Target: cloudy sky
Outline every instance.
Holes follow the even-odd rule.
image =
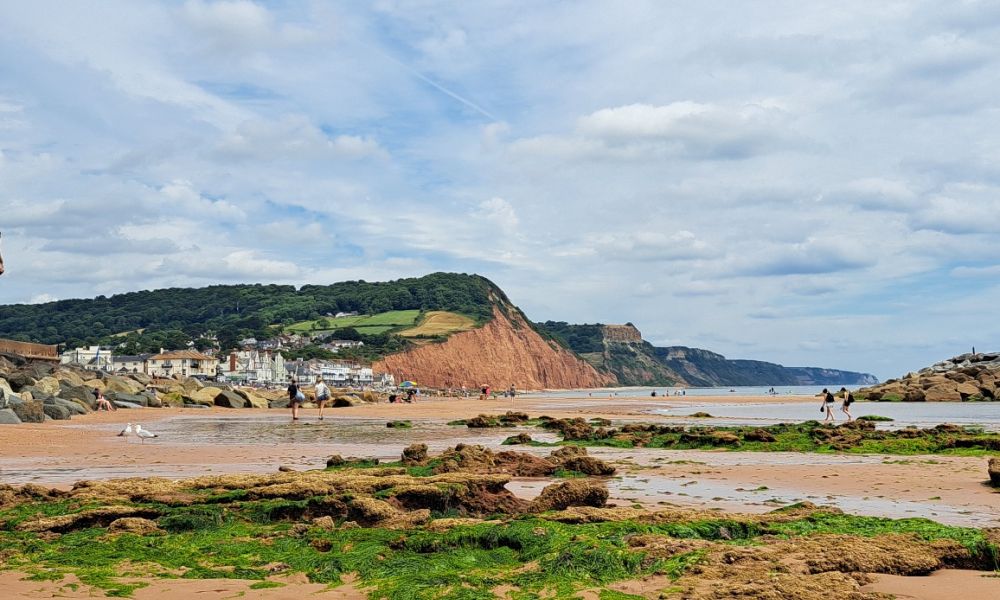
[[[1000,5],[988,2],[891,1],[781,2],[436,2],[432,0],[358,2],[102,2],[2,2],[0,15],[0,227],[7,272],[0,281],[0,303],[33,302],[162,287],[234,282],[328,283],[348,279],[382,280],[443,270],[481,273],[498,283],[535,320],[634,322],[652,343],[698,345],[734,357],[869,371],[888,378],[970,349],[1000,349]]]

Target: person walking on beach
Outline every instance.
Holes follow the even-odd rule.
[[[330,391],[321,377],[317,377],[317,382],[315,388],[316,399],[319,407],[319,420],[323,420],[323,413],[326,402],[330,399]]]
[[[824,423],[829,422],[834,422],[835,420],[833,413],[833,408],[835,401],[834,395],[828,391],[828,389],[824,388],[821,393],[823,400],[823,404],[821,407],[821,412],[825,410],[826,414],[824,419]]]
[[[842,387],[840,391],[843,395],[843,401],[841,409],[848,417],[848,421],[852,421],[853,418],[849,410],[850,406],[854,401],[853,394],[844,387]]]
[[[304,397],[295,382],[294,378],[290,378],[290,382],[287,391],[289,399],[289,403],[292,413],[292,420],[294,421],[298,420],[298,413],[301,402],[300,398]]]

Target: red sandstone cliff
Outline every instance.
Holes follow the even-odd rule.
[[[452,335],[445,342],[428,345],[386,357],[374,365],[375,372],[392,372],[397,382],[412,380],[421,385],[440,388],[465,386],[473,389],[487,383],[500,391],[513,383],[519,390],[550,388],[586,388],[617,384],[614,376],[600,373],[590,365],[556,343],[543,339],[523,318],[515,308],[509,316],[494,306],[494,319],[479,329]]]

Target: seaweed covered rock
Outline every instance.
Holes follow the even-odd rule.
[[[428,457],[428,448],[426,444],[420,443],[415,443],[405,448],[402,452],[402,462],[407,465],[417,465],[426,461]]]
[[[776,437],[771,433],[764,429],[758,428],[750,431],[744,434],[744,440],[749,441],[762,442],[766,442],[768,443],[776,441]]]
[[[525,433],[521,433],[514,436],[511,436],[505,439],[502,443],[502,445],[524,445],[533,443],[533,440],[529,434]]]
[[[568,419],[553,419],[543,422],[542,426],[547,429],[559,432],[566,441],[583,440],[590,440],[595,438],[595,431],[594,427],[581,417]]]
[[[527,422],[529,419],[529,415],[523,412],[509,411],[499,417],[499,419],[503,424],[508,425],[518,424]]]
[[[546,486],[541,493],[531,504],[531,509],[536,512],[541,512],[564,509],[577,506],[602,507],[606,505],[609,494],[607,488],[603,483],[595,482],[584,479],[572,479],[567,481]]]
[[[110,523],[108,527],[109,533],[129,533],[137,535],[149,535],[163,532],[157,525],[155,521],[140,517],[123,517],[115,520]]]
[[[498,417],[490,415],[481,414],[465,421],[466,426],[469,428],[487,428],[499,427],[503,426]]]
[[[988,465],[988,472],[991,484],[995,487],[1000,487],[1000,458],[990,458]]]
[[[596,476],[606,476],[614,474],[615,468],[602,460],[589,456],[586,448],[575,446],[567,446],[550,453],[549,460],[563,469]]]

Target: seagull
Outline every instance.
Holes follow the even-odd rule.
[[[141,425],[136,424],[135,433],[140,439],[143,444],[145,439],[156,438],[158,437],[158,435],[142,428]]]
[[[116,436],[120,437],[124,437],[126,443],[128,443],[128,438],[132,435],[133,431],[132,425],[131,423],[127,423],[126,427]]]

